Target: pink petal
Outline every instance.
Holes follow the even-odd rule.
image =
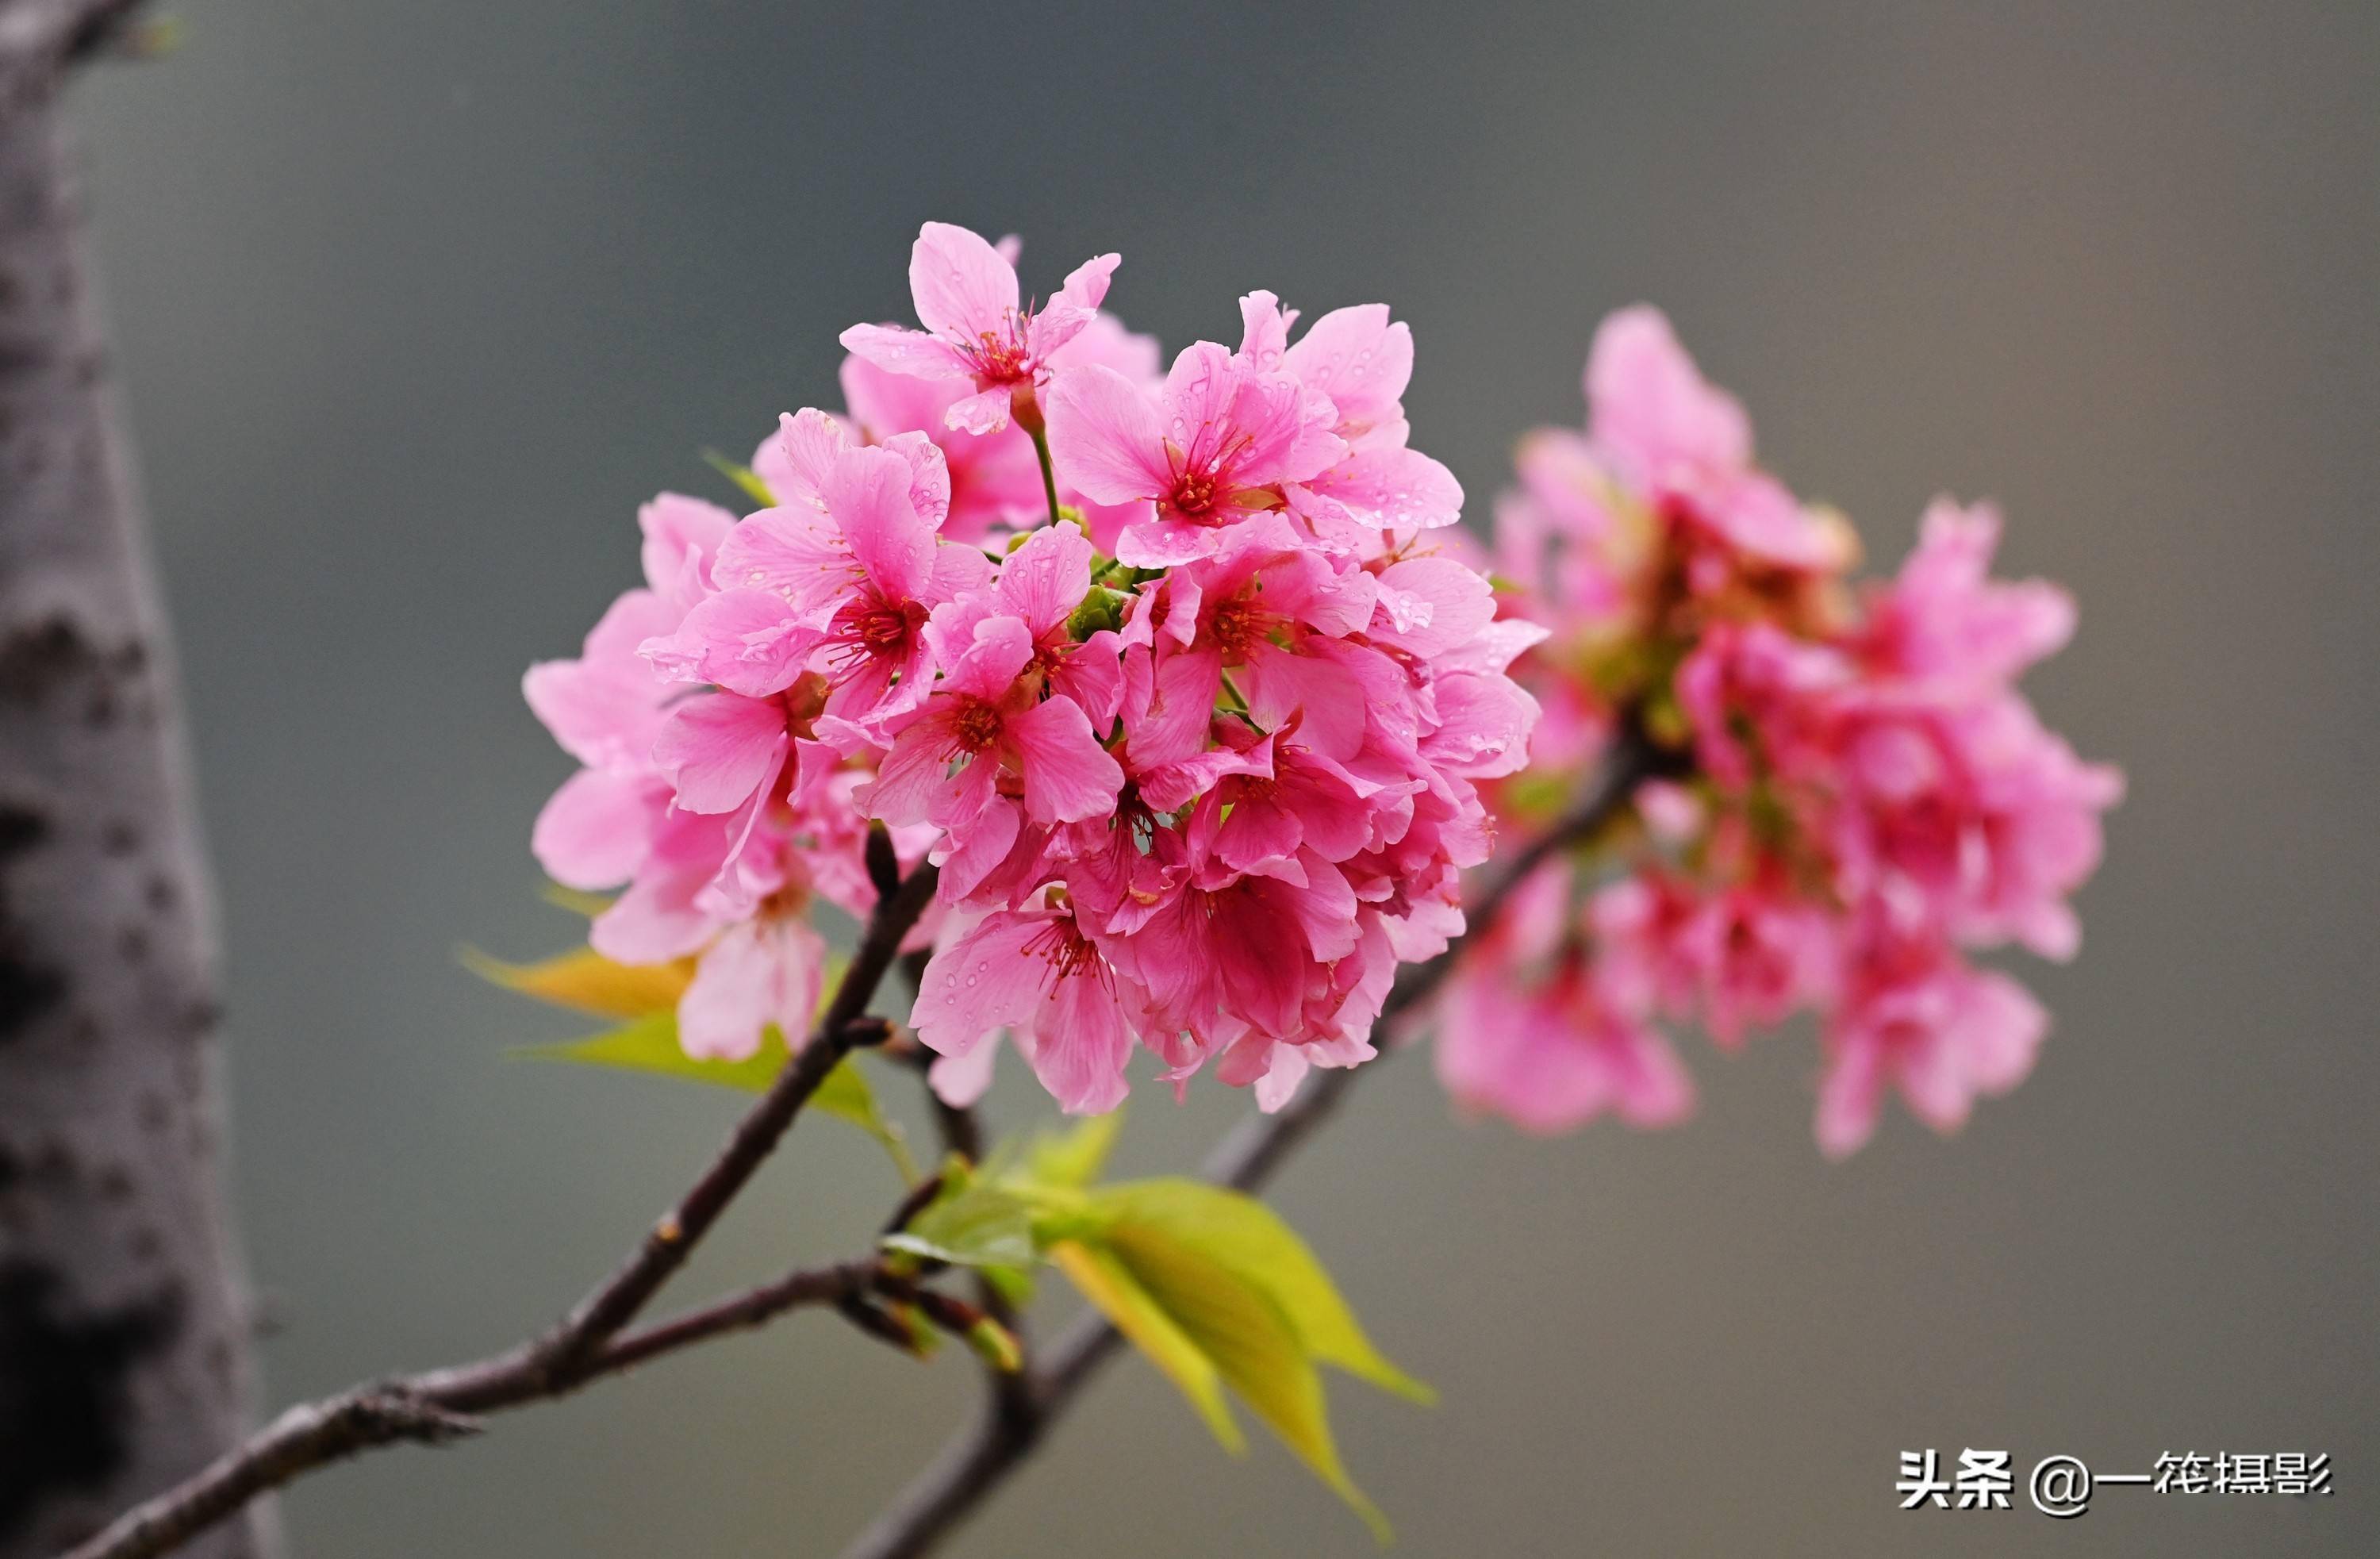
[[[643,505],[638,512],[642,567],[649,585],[679,611],[694,606],[710,586],[710,566],[737,517],[711,503],[676,493],[663,493]]]
[[[1380,571],[1378,580],[1383,599],[1392,591],[1405,597],[1400,612],[1390,612],[1385,622],[1377,622],[1371,636],[1423,658],[1435,658],[1475,637],[1493,619],[1497,606],[1488,582],[1474,569],[1449,556],[1425,556],[1400,561]]]
[[[815,408],[806,408],[795,413],[781,415],[778,433],[773,441],[774,459],[764,467],[756,459],[756,470],[770,481],[780,505],[793,507],[816,506],[820,488],[824,484],[837,457],[855,445],[850,431],[837,419]]]
[[[1169,490],[1173,477],[1165,457],[1159,408],[1144,392],[1110,367],[1092,365],[1059,373],[1047,395],[1048,436],[1056,468],[1065,482],[1098,504],[1124,504],[1154,497]]]
[[[1243,296],[1240,301],[1243,323],[1243,337],[1238,356],[1258,371],[1279,371],[1288,349],[1286,337],[1296,312],[1281,311],[1277,296],[1268,290],[1258,289]]]
[[[1248,661],[1236,679],[1259,726],[1276,731],[1301,714],[1300,739],[1318,752],[1342,761],[1354,758],[1363,746],[1366,719],[1366,700],[1362,683],[1346,667],[1308,655],[1293,654],[1265,644],[1252,647]]]
[[[1037,1076],[1067,1114],[1105,1114],[1123,1102],[1129,1090],[1125,1071],[1135,1042],[1112,992],[1112,977],[1101,969],[1080,969],[1056,978],[1050,997],[1040,1002],[1023,1026],[1032,1038],[1030,1060]]]
[[[1019,751],[1026,811],[1037,822],[1047,824],[1088,819],[1112,810],[1123,779],[1122,768],[1099,745],[1081,707],[1070,700],[1052,698],[1007,718],[1002,737]]]
[[[1880,1050],[1874,1041],[1862,1040],[1841,1047],[1833,1055],[1820,1082],[1815,1125],[1818,1146],[1828,1158],[1840,1161],[1861,1149],[1872,1136],[1879,1116],[1882,1083]]]
[[[944,423],[950,429],[979,436],[996,432],[1009,425],[1014,393],[1008,384],[997,384],[955,401],[945,411]]]
[[[968,644],[954,656],[945,655],[943,693],[966,695],[996,702],[1002,698],[1032,660],[1035,652],[1033,635],[1016,616],[990,616],[975,623]]]
[[[702,956],[678,1007],[679,1041],[688,1055],[699,1059],[741,1060],[758,1053],[766,1025],[776,1024],[791,1045],[802,1042],[820,991],[825,944],[814,931],[797,920],[751,921],[730,928]]]
[[[1194,525],[1188,522],[1150,518],[1129,525],[1118,539],[1115,551],[1116,560],[1130,566],[1145,568],[1168,568],[1214,554],[1220,543],[1221,534],[1217,528]]]
[[[821,500],[836,523],[852,557],[882,596],[894,602],[911,599],[927,580],[936,540],[932,526],[918,516],[911,498],[912,468],[901,453],[888,448],[861,446],[839,455],[821,490]]]
[[[1036,530],[1001,562],[995,594],[1002,611],[1023,620],[1037,639],[1062,627],[1090,591],[1093,547],[1073,525],[1062,524]]]
[[[763,590],[734,589],[710,598],[689,614],[675,634],[646,641],[641,652],[661,674],[679,682],[712,683],[750,698],[764,698],[786,688],[801,675],[808,658],[824,636],[819,630],[800,623],[783,597]]]
[[[1742,408],[1733,397],[1707,384],[1676,338],[1667,319],[1652,307],[1637,306],[1610,314],[1597,331],[1585,377],[1593,439],[1634,468],[1630,474],[1643,481],[1680,467],[1729,471],[1747,466],[1752,455],[1752,432]]]
[[[693,813],[729,812],[745,804],[785,755],[788,737],[783,711],[775,704],[724,692],[692,697],[676,708],[655,742],[654,761],[677,788],[677,805]]]
[[[855,566],[836,524],[818,508],[807,504],[759,511],[741,521],[722,544],[713,575],[722,588],[747,588],[771,591],[784,597],[797,612],[821,619],[840,603]]]
[[[965,1056],[998,1029],[1029,1022],[1042,1002],[1052,969],[1049,962],[1026,953],[1026,945],[1047,931],[1050,917],[1002,911],[986,916],[976,927],[935,954],[922,975],[908,1022],[922,1044],[945,1056]]]
[[[909,277],[917,317],[929,332],[951,340],[972,343],[987,331],[1005,341],[1015,323],[1019,301],[1018,281],[1013,264],[974,231],[951,225],[929,222],[923,225],[912,250]]]
[[[941,862],[939,892],[944,902],[964,903],[1007,860],[1023,830],[1023,815],[1018,806],[1003,798],[996,798],[948,833],[949,851]]]
[[[1340,432],[1353,439],[1379,425],[1402,419],[1401,399],[1413,372],[1414,348],[1409,326],[1391,322],[1387,305],[1375,304],[1339,309],[1320,316],[1286,356],[1283,366],[1303,383],[1328,395],[1337,408]]]
[[[1418,451],[1400,447],[1362,449],[1305,483],[1303,491],[1318,502],[1318,513],[1347,523],[1385,530],[1410,530],[1435,529],[1459,521],[1463,491],[1445,466]]]
[[[538,814],[532,835],[531,849],[548,876],[563,885],[587,891],[608,889],[630,879],[650,851],[652,833],[668,808],[670,787],[656,776],[582,769],[563,784]]]
[[[1120,255],[1110,253],[1090,259],[1069,274],[1057,294],[1035,315],[1028,328],[1027,347],[1031,359],[1046,363],[1050,354],[1066,345],[1092,323],[1108,290],[1111,276],[1120,262]]]
[[[1128,713],[1127,749],[1136,770],[1178,763],[1205,748],[1221,678],[1220,652],[1208,648],[1172,654],[1158,664],[1148,685],[1148,706]]]
[[[964,1109],[974,1106],[990,1089],[999,1047],[995,1041],[979,1044],[963,1055],[944,1055],[935,1060],[928,1069],[928,1081],[937,1098],[952,1107]]]
[[[954,745],[946,721],[929,709],[926,714],[902,730],[880,763],[875,778],[855,793],[855,800],[868,815],[895,825],[918,823],[925,820],[929,803],[942,786],[949,756]]]
[[[929,529],[939,530],[948,518],[952,493],[952,481],[945,452],[926,430],[913,430],[892,433],[882,441],[883,447],[898,453],[909,467],[911,477],[909,497],[913,509]]]
[[[928,380],[972,377],[972,365],[946,342],[935,335],[893,326],[862,323],[846,328],[839,337],[841,345],[848,351],[890,372]]]

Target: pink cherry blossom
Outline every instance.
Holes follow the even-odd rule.
[[[1097,364],[1067,371],[1050,388],[1049,409],[1052,455],[1078,490],[1100,504],[1142,505],[1143,518],[1126,527],[1117,543],[1117,558],[1135,566],[1162,567],[1212,554],[1225,527],[1287,504],[1281,486],[1317,477],[1338,463],[1347,447],[1329,428],[1337,416],[1329,399],[1281,371],[1264,371],[1216,343],[1200,342],[1183,351],[1154,398],[1117,371]]]
[[[925,968],[910,1021],[922,1043],[942,1055],[961,1061],[1005,1029],[1062,1109],[1071,1114],[1102,1114],[1122,1102],[1128,1090],[1124,1070],[1136,1040],[1132,988],[1064,908],[995,912],[941,947]]]
[[[1906,966],[1888,954],[1871,962],[1827,1029],[1828,1065],[1819,1090],[1815,1128],[1820,1147],[1831,1157],[1844,1157],[1866,1143],[1876,1127],[1886,1089],[1897,1089],[1913,1113],[1939,1132],[1954,1131],[1965,1123],[1975,1098],[2005,1095],[2027,1076],[2048,1026],[2048,1015],[2021,984],[2002,973],[1975,969],[1938,949]]]
[[[1534,768],[1521,775],[1482,772],[1496,803],[1524,819],[1547,815],[1594,770],[1616,735],[1656,747],[1668,774],[1639,788],[1628,824],[1590,841],[1609,876],[1599,887],[1554,891],[1551,871],[1530,883],[1500,922],[1467,948],[1439,1009],[1439,1070],[1457,1097],[1538,1130],[1584,1118],[1620,1077],[1664,1078],[1644,1019],[1693,1020],[1730,1048],[1803,1010],[1817,1014],[1828,1058],[1817,1118],[1821,1146],[1838,1157],[1868,1139],[1885,1094],[1897,1089],[1928,1125],[1953,1129],[1977,1097],[2005,1092],[2025,1074],[2047,1020],[2014,980],[1968,964],[1965,952],[2014,943],[2053,959],[2074,954],[2080,924],[2070,901],[2101,858],[2101,815],[2122,793],[2116,771],[2085,761],[2041,723],[2014,679],[2071,636],[2073,603],[2054,585],[1991,579],[1998,515],[1941,500],[1926,515],[1918,546],[1891,582],[1854,591],[1839,578],[1855,552],[1841,520],[1806,506],[1754,462],[1751,425],[1740,403],[1705,381],[1659,314],[1639,308],[1612,316],[1597,334],[1586,372],[1586,431],[1541,431],[1521,444],[1521,489],[1498,503],[1495,554],[1507,605],[1545,625],[1512,664],[1513,679],[1538,702]],[[1421,592],[1383,568],[1375,641],[1410,631]],[[1435,715],[1464,719],[1443,671],[1432,689]]]
[[[943,678],[931,695],[900,726],[875,778],[859,798],[871,815],[892,823],[930,822],[959,839],[978,827],[995,827],[1014,835],[1016,811],[1040,825],[1084,820],[1113,807],[1123,771],[1094,737],[1082,706],[1066,698],[1042,699],[1044,678],[1035,667],[1035,639],[1027,624],[1015,616],[994,616],[973,623],[964,645],[945,645]]]
[[[947,426],[978,434],[989,434],[1007,426],[1014,408],[1029,408],[1053,354],[1085,329],[1096,315],[1119,256],[1103,254],[1075,269],[1050,302],[1035,311],[1022,307],[1014,263],[977,234],[948,224],[926,223],[913,247],[910,266],[912,297],[924,333],[884,325],[856,324],[841,335],[844,348],[889,371],[918,378],[968,380],[976,392],[952,404],[943,414]]]

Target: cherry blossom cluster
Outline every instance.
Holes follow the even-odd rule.
[[[1439,954],[1462,927],[1461,872],[1487,859],[1494,832],[1477,787],[1522,767],[1536,706],[1505,671],[1545,630],[1498,616],[1487,579],[1434,541],[1458,519],[1463,493],[1442,465],[1410,447],[1401,400],[1412,369],[1411,333],[1378,305],[1337,310],[1303,331],[1269,292],[1242,298],[1240,345],[1193,344],[1160,374],[1157,347],[1099,311],[1117,257],[1089,261],[1037,307],[1021,298],[1013,247],[929,223],[913,249],[910,279],[919,329],[860,324],[844,334],[845,414],[793,413],[751,462],[772,504],[740,518],[691,497],[658,497],[642,512],[644,584],[612,605],[575,659],[534,666],[525,683],[532,708],[581,765],[540,815],[533,847],[556,881],[618,895],[592,924],[594,948],[622,963],[695,962],[678,1013],[681,1043],[698,1057],[750,1055],[771,1026],[797,1043],[819,1000],[826,952],[810,913],[820,898],[856,917],[874,905],[867,842],[880,823],[905,868],[938,865],[937,901],[910,944],[933,949],[910,1017],[946,1098],[979,1093],[1003,1032],[1067,1111],[1113,1108],[1139,1048],[1178,1086],[1206,1065],[1276,1106],[1310,1066],[1361,1063],[1397,964]]]
[[[1595,883],[1568,857],[1536,872],[1467,949],[1439,1006],[1439,1071],[1455,1096],[1536,1130],[1564,1129],[1608,1111],[1641,1126],[1671,1123],[1693,1108],[1693,1084],[1658,1024],[1695,1018],[1724,1047],[1803,1010],[1816,1015],[1824,1051],[1815,1133],[1829,1155],[1852,1152],[1871,1136],[1888,1088],[1937,1130],[1961,1125],[1977,1096],[2006,1092],[2029,1071],[2048,1017],[2019,982],[1965,956],[2011,943],[2055,960],[2072,956],[2080,931],[2067,898],[2098,863],[2101,812],[2119,798],[2119,774],[2079,760],[2013,687],[2020,674],[2070,636],[2074,607],[2055,586],[1989,578],[1999,526],[1994,512],[1937,500],[1898,577],[1860,590],[1844,582],[1857,546],[1841,517],[1803,504],[1753,460],[1751,427],[1738,402],[1705,382],[1658,312],[1639,307],[1605,322],[1586,366],[1587,428],[1534,432],[1518,452],[1520,486],[1498,505],[1494,565],[1513,612],[1549,632],[1513,669],[1544,707],[1534,767],[1490,799],[1519,828],[1545,816],[1621,741],[1649,748],[1668,773],[1642,786],[1622,828],[1589,844],[1622,861],[1617,879]]]

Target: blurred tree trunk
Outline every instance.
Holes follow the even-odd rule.
[[[49,1554],[96,1529],[113,1511],[193,1472],[233,1443],[247,1422],[250,1326],[218,1185],[220,1128],[212,910],[187,779],[175,670],[152,579],[126,441],[104,376],[59,99],[74,62],[107,43],[132,6],[103,0],[0,0],[0,1559]],[[190,1551],[219,1559],[270,1552],[270,1515],[233,1522]]]

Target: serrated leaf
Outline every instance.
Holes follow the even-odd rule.
[[[1064,1241],[1051,1247],[1048,1255],[1081,1294],[1183,1394],[1220,1443],[1234,1455],[1245,1454],[1245,1441],[1228,1407],[1216,1366],[1111,1253],[1080,1241]]]
[[[705,461],[734,484],[746,495],[765,507],[775,507],[777,500],[765,481],[747,465],[732,460],[714,449],[706,449],[701,454]]]
[[[511,964],[468,946],[460,950],[461,960],[472,972],[492,982],[552,1005],[599,1016],[639,1017],[674,1009],[693,976],[693,959],[682,959],[661,965],[638,966],[618,964],[586,946],[531,964]]]
[[[1025,1172],[1028,1180],[1051,1188],[1084,1188],[1097,1181],[1123,1124],[1123,1111],[1119,1109],[1105,1115],[1088,1117],[1067,1129],[1038,1133],[1027,1152]]]
[[[954,1195],[940,1199],[919,1212],[903,1230],[884,1237],[885,1248],[968,1267],[1030,1267],[1038,1258],[1032,1227],[1032,1210],[1026,1201],[994,1186],[980,1183],[966,1186]]]
[[[1119,1223],[1107,1236],[1106,1250],[1262,1420],[1363,1519],[1383,1544],[1391,1536],[1386,1519],[1351,1480],[1338,1455],[1329,1424],[1320,1375],[1289,1317],[1262,1289],[1244,1280],[1234,1270],[1151,1227]]]
[[[1378,1350],[1309,1246],[1275,1212],[1255,1198],[1201,1181],[1164,1177],[1102,1188],[1089,1193],[1091,1209],[1111,1220],[1113,1231],[1149,1230],[1229,1270],[1243,1282],[1265,1293],[1290,1322],[1305,1353],[1390,1392],[1424,1404],[1435,1402],[1435,1393],[1397,1368]]]

